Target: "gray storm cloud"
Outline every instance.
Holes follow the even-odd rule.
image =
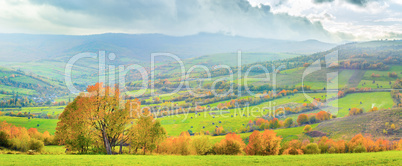
[[[41,17],[53,23],[76,28],[102,28],[125,32],[128,30],[143,33],[161,33],[169,35],[189,35],[202,32],[221,33],[251,37],[300,40],[315,39],[326,41],[332,41],[334,36],[323,28],[320,22],[312,22],[308,19],[304,17],[291,16],[287,14],[275,14],[270,11],[270,6],[267,5],[253,6],[246,0],[235,0],[231,1],[223,0],[198,0],[194,1],[184,0],[143,0],[131,1],[89,0],[85,1],[79,0],[62,1],[44,0],[31,0],[31,3],[38,5],[45,5],[55,7],[58,12],[51,13],[45,12],[41,13]],[[72,13],[82,15],[86,17],[72,19],[67,15]]]
[[[359,6],[363,7],[367,5],[368,3],[376,1],[381,1],[379,0],[343,0],[343,1]],[[318,3],[327,3],[334,2],[334,0],[313,0],[313,2]]]
[[[328,2],[332,2],[335,0],[313,0],[313,2],[318,3],[324,3]]]

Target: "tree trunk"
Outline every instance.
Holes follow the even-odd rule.
[[[105,147],[106,150],[108,155],[111,155],[112,153],[112,152],[109,140],[108,141],[107,135],[103,126],[102,134]]]
[[[120,145],[119,154],[122,154],[122,150],[123,140],[121,140]]]
[[[120,142],[120,147],[119,154],[122,154],[122,152],[123,154],[122,149],[124,138],[124,132],[123,130],[122,135],[123,135]]]

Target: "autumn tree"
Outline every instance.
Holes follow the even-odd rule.
[[[128,133],[128,137],[130,145],[130,148],[134,148],[136,153],[139,148],[143,149],[143,154],[146,154],[147,150],[151,152],[155,149],[159,143],[163,141],[163,140],[166,136],[166,132],[165,130],[161,125],[159,121],[153,119],[152,115],[151,114],[148,110],[149,109],[144,109],[144,112],[140,115],[138,120],[130,129]]]
[[[241,138],[240,135],[238,135],[234,133],[229,133],[224,137],[226,138],[222,140],[214,145],[213,149],[216,154],[227,155],[236,155],[242,153],[244,148],[245,148],[245,144]]]
[[[262,133],[258,132],[260,131],[255,131],[250,135],[249,139],[249,143],[245,149],[245,152],[250,155],[278,155],[279,153],[280,147],[280,143],[282,139],[283,138],[277,137],[275,132],[271,130],[266,130]]]
[[[315,143],[310,143],[305,147],[304,152],[306,154],[319,154],[320,152],[320,150],[317,144]]]
[[[194,154],[192,148],[192,140],[188,132],[182,132],[179,137],[170,137],[165,140],[162,142],[160,144],[157,150],[158,153],[163,154],[170,154],[183,155],[187,155]],[[206,150],[204,149],[199,149],[197,150],[201,150],[196,153]]]
[[[284,122],[284,127],[287,128],[291,127],[293,124],[293,118],[289,118],[291,117],[287,118],[286,118]]]
[[[209,140],[208,136],[204,135],[197,137],[193,139],[193,146],[195,150],[198,155],[206,155],[210,150],[212,146]]]
[[[59,117],[59,121],[56,128],[55,139],[58,140],[58,144],[65,145],[68,151],[77,151],[81,153],[86,153],[95,139],[94,138],[96,134],[91,129],[91,124],[87,117],[89,117],[89,113],[81,108],[80,107],[82,100],[82,96],[78,96],[74,101],[67,105],[62,113]]]
[[[46,130],[43,134],[43,140],[45,145],[48,145],[53,144],[54,136],[50,135],[51,134],[47,131]]]
[[[289,141],[286,145],[285,149],[282,154],[285,155],[302,155],[303,153],[303,151],[301,149],[301,142],[298,140],[291,140],[293,141]]]
[[[262,134],[262,138],[261,136],[262,142],[262,155],[279,155],[280,145],[282,138],[275,135],[277,134],[272,130],[265,130]]]
[[[101,141],[107,154],[112,154],[112,148],[118,144],[122,138],[122,134],[130,120],[129,117],[129,109],[122,109],[120,105],[120,94],[119,89],[103,85],[102,83],[98,83],[92,86],[88,86],[87,93],[80,94],[72,103],[67,106],[61,115],[60,115],[56,133],[59,139],[69,146],[74,147],[73,149],[79,148],[82,152],[86,152],[93,141]]]
[[[303,132],[306,133],[310,132],[312,128],[310,125],[306,125],[303,129]]]
[[[297,123],[300,125],[308,123],[308,116],[305,114],[300,114],[297,119]]]
[[[366,141],[365,137],[361,134],[358,134],[356,135],[349,141],[347,145],[349,149],[348,151],[351,152],[355,152],[357,153],[362,152],[366,152],[367,150],[365,146],[364,145],[365,141]]]
[[[249,142],[246,148],[245,147],[245,152],[249,155],[261,155],[262,147],[261,133],[257,130],[255,130],[249,137]]]
[[[321,121],[329,120],[331,116],[331,114],[325,111],[321,111],[317,113],[316,118]]]

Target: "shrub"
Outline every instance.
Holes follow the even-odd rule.
[[[258,132],[260,131],[255,131],[250,135],[249,139],[249,143],[245,149],[245,152],[249,155],[279,155],[280,145],[282,138],[278,137],[277,137],[275,132],[271,130],[266,130],[262,133]]]
[[[9,148],[10,146],[10,144],[8,138],[8,134],[3,131],[0,131],[0,147],[2,147]]]
[[[317,121],[316,116],[310,116],[309,119],[309,123],[312,124],[316,123]]]
[[[285,119],[284,123],[284,127],[288,128],[292,126],[293,124],[293,118],[289,118]]]
[[[320,152],[320,150],[317,144],[315,143],[311,143],[307,145],[304,151],[305,154],[319,154]]]
[[[168,138],[159,145],[159,148],[157,148],[157,152],[159,153],[166,154],[187,155],[191,154],[191,139],[189,135],[181,135],[178,137],[174,137]]]
[[[361,114],[363,113],[363,109],[355,108],[351,108],[349,112],[349,116],[351,116]]]
[[[246,154],[251,155],[261,155],[262,147],[261,133],[257,130],[255,130],[249,137],[249,142],[246,148],[245,149]]]
[[[329,120],[331,116],[332,115],[325,111],[321,111],[317,113],[316,118],[321,121]]]
[[[335,153],[336,153],[336,148],[335,147],[331,147],[328,149],[328,153],[332,154]]]
[[[277,136],[275,132],[271,130],[265,130],[262,134],[262,154],[265,155],[279,155],[280,145],[282,138]]]
[[[344,140],[340,140],[336,142],[334,146],[335,147],[336,153],[345,153],[346,151],[346,142]]]
[[[20,151],[25,152],[28,150],[29,150],[29,137],[26,137],[22,138],[15,138],[11,139],[11,144],[12,149]]]
[[[216,127],[214,134],[215,135],[222,135],[226,133],[222,126],[217,128]]]
[[[204,135],[205,136],[201,136],[197,138],[193,139],[193,145],[195,150],[198,155],[205,155],[210,151],[211,147],[211,142],[210,144],[209,139],[208,137]]]
[[[303,151],[301,149],[301,142],[298,140],[292,140],[287,143],[287,149],[283,151],[282,155],[302,155],[303,153]]]
[[[365,149],[364,151],[368,151],[366,149],[366,147],[364,147],[364,143],[366,140],[362,134],[358,134],[356,135],[350,140],[348,144],[349,152],[354,152],[355,150],[355,148],[359,147],[359,148],[358,149],[362,147]],[[362,146],[360,147],[358,146]]]
[[[312,127],[310,125],[306,125],[303,130],[304,133],[306,133],[310,131],[311,131]]]
[[[388,140],[385,140],[381,138],[379,138],[375,143],[375,149],[376,147],[375,151],[385,151],[390,149],[393,148],[388,146],[390,145]]]
[[[32,138],[29,142],[28,144],[29,150],[33,150],[37,152],[41,152],[42,151],[44,147],[44,143],[42,141]]]
[[[297,119],[297,123],[300,125],[307,123],[308,123],[308,116],[305,114],[300,114]]]
[[[215,144],[213,149],[216,154],[225,155],[235,155],[240,154],[242,153],[245,146],[244,142],[243,141],[240,136],[234,133],[228,133],[225,137],[225,139],[224,139],[219,142],[218,142]]]
[[[45,145],[50,145],[54,144],[54,136],[50,135],[51,134],[47,131],[46,130],[43,134],[43,140]]]
[[[373,112],[378,111],[378,108],[376,107],[374,107],[370,109],[369,112]]]
[[[30,137],[33,138],[37,139],[38,140],[43,140],[42,134],[39,132],[38,131],[36,128],[29,128],[31,129],[27,129],[29,130],[27,131]]]
[[[388,76],[393,78],[397,78],[398,76],[399,75],[395,72],[390,73],[392,72],[388,72]]]
[[[359,145],[355,147],[354,146],[353,153],[362,153],[367,151],[365,147],[363,145]]]
[[[324,136],[322,137],[321,138],[318,143],[319,148],[322,154],[323,153],[327,153],[329,148],[330,148],[330,143],[334,141],[331,140],[327,138],[329,137]]]

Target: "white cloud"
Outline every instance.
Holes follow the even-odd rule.
[[[354,40],[370,40],[391,37],[398,37],[398,35],[389,35],[392,34],[402,34],[402,31],[398,23],[399,23],[402,11],[402,1],[398,0],[299,0],[295,1],[287,1],[280,3],[282,5],[272,6],[272,11],[275,13],[288,13],[295,16],[306,17],[313,22],[316,21],[320,21],[325,29],[334,34],[347,34],[347,36],[354,36],[354,38],[348,38]],[[258,3],[271,4],[276,4],[277,0],[249,0],[254,4]],[[387,21],[387,24],[382,23]]]
[[[385,1],[377,0],[372,0],[368,3],[359,2],[353,3],[348,0],[334,0],[329,2],[317,3],[312,0],[248,0],[236,0],[232,1],[220,0],[198,0],[194,1],[182,0],[162,0],[150,1],[146,0],[128,1],[89,0],[85,1],[77,0],[63,1],[41,0],[21,0],[17,1],[3,0],[0,4],[0,33],[31,33],[54,34],[92,34],[112,32],[119,33],[160,33],[170,35],[188,35],[203,32],[221,32],[229,34],[251,37],[298,40],[315,39],[326,41],[340,41],[345,38],[341,34],[356,35],[354,39],[363,40],[381,38],[394,33],[402,33],[397,18],[401,16],[401,10],[400,1],[394,0]]]

